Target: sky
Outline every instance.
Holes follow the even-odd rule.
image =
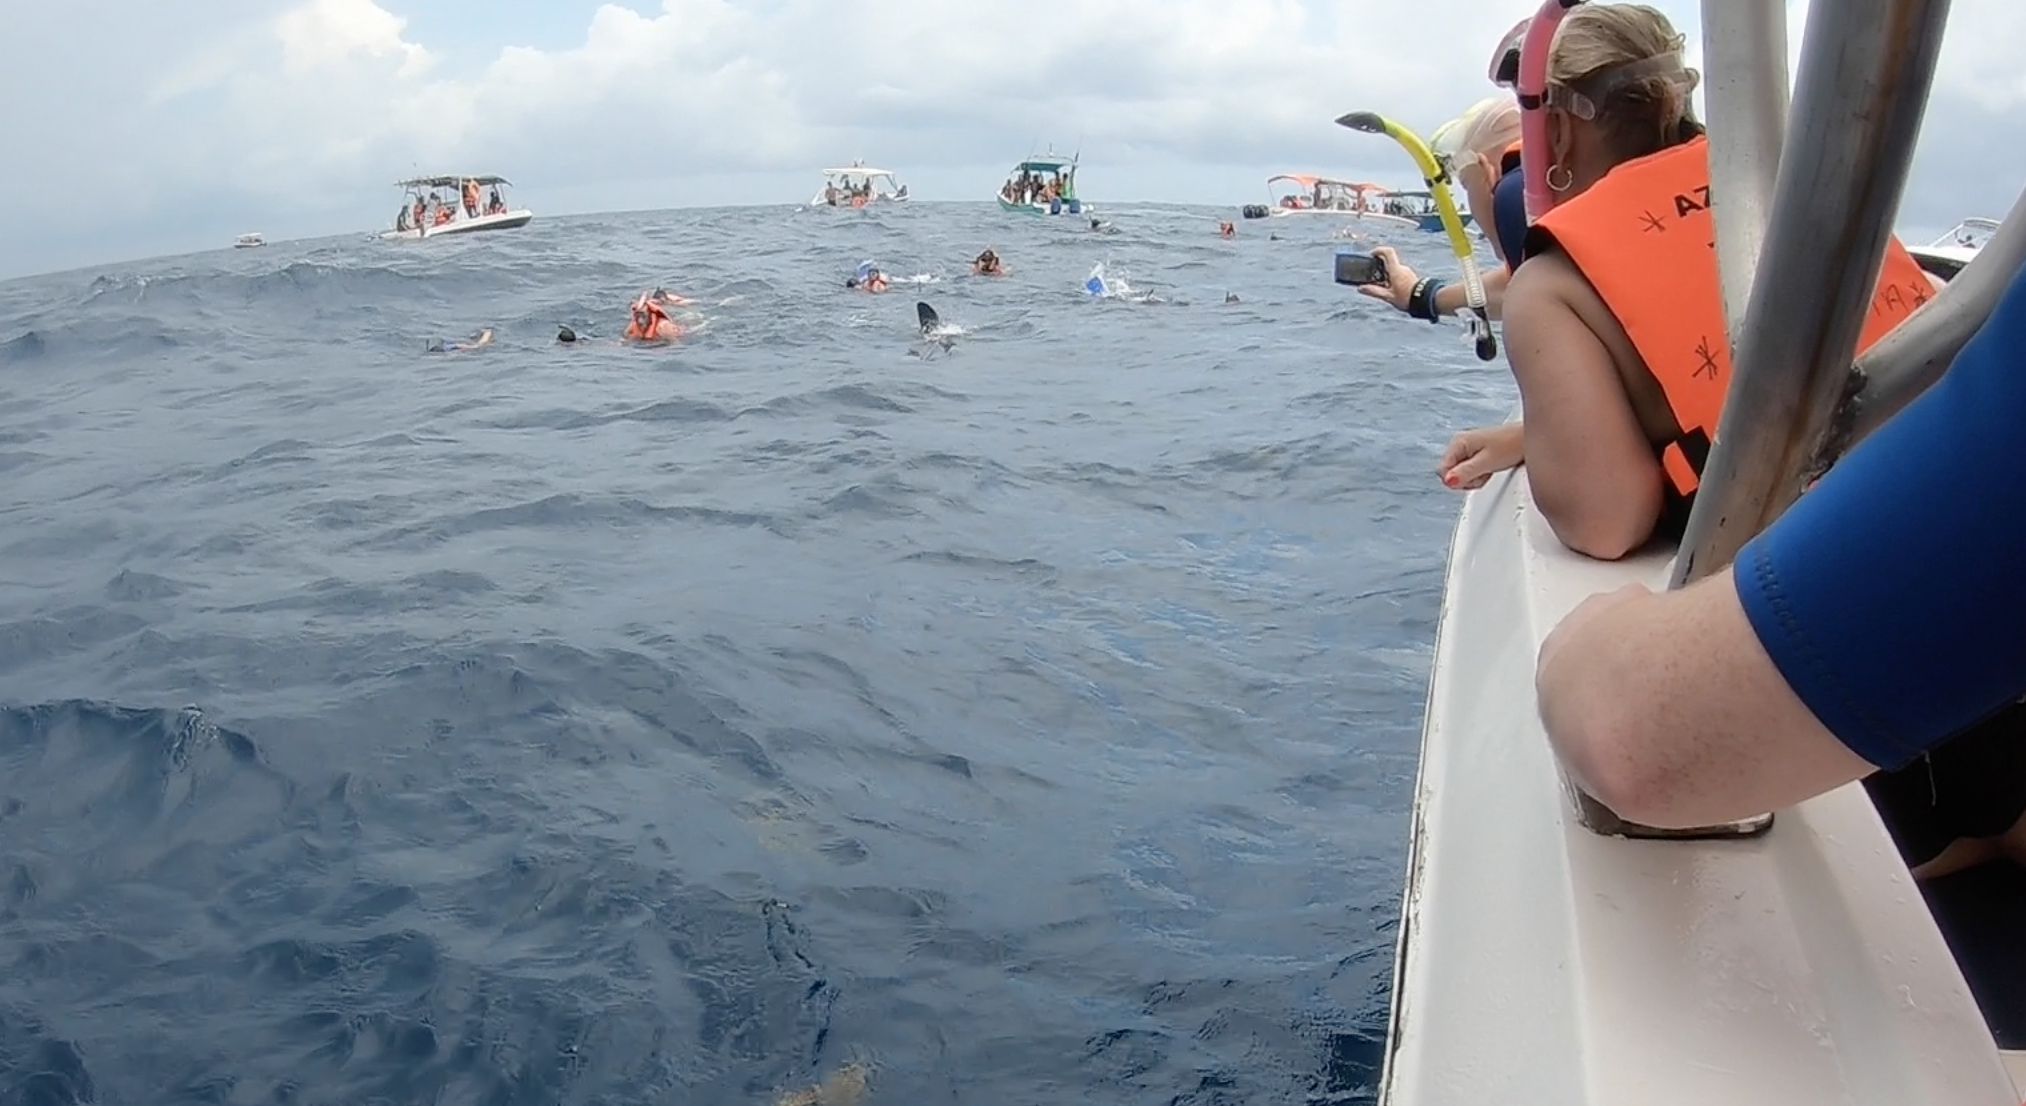
[[[1083,153],[1080,193],[1093,202],[1158,201],[1236,205],[1264,201],[1267,175],[1306,170],[1411,185],[1412,168],[1392,143],[1332,125],[1345,110],[1378,110],[1425,134],[1491,91],[1484,70],[1499,35],[1536,6],[1529,0],[1083,0],[1067,5],[958,0],[179,0],[176,4],[73,0],[0,0],[0,142],[10,171],[0,175],[0,278],[225,246],[238,232],[261,231],[270,241],[374,230],[390,222],[401,198],[392,181],[416,173],[500,173],[516,183],[514,200],[542,215],[806,201],[820,186],[819,168],[859,158],[897,171],[918,199],[988,200],[1013,161],[1047,146]],[[2025,182],[2026,2],[1957,0],[1900,225],[1932,236],[1968,214],[2003,216]],[[1700,62],[1699,0],[1656,2],[1690,39],[1691,63]],[[1790,40],[1798,50],[1806,4],[1792,4]]]

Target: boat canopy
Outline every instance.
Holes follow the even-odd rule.
[[[886,177],[891,178],[894,174],[888,170],[860,165],[856,165],[846,168],[832,168],[824,169],[823,173],[829,177]]]
[[[1059,172],[1065,169],[1075,169],[1075,159],[1066,159],[1050,156],[1045,157],[1031,157],[1022,161],[1014,166],[1014,171]]]
[[[397,186],[405,188],[436,187],[460,187],[466,180],[474,181],[482,186],[499,185],[511,185],[511,182],[497,175],[456,175],[454,176],[442,176],[420,177],[397,181]]]
[[[1305,188],[1314,189],[1318,185],[1355,192],[1367,192],[1377,194],[1388,194],[1392,191],[1384,186],[1368,182],[1355,182],[1309,174],[1281,174],[1268,178],[1268,184],[1285,181],[1301,185]]]

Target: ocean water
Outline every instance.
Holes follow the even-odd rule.
[[[120,265],[0,284],[0,1103],[894,1103],[1338,1103],[1370,1100],[1379,1074],[1420,717],[1455,499],[1431,474],[1450,431],[1502,416],[1514,394],[1502,364],[1477,363],[1457,330],[1409,320],[1330,282],[1331,222],[1285,218],[1218,239],[1212,209],[1109,208],[1117,235],[963,204],[861,212],[757,208],[540,219],[522,231],[414,244],[345,237]],[[658,284],[694,298],[696,333],[672,349],[554,341],[558,323],[616,336],[632,294]],[[863,258],[921,282],[871,296],[841,286]],[[915,336],[918,299],[962,331],[947,351]],[[1090,298],[1081,286],[1097,264],[1147,298]],[[1438,236],[1389,232],[1411,259],[1443,269]],[[1010,274],[973,279],[963,261],[992,243]],[[423,352],[486,325],[498,340],[469,353]]]

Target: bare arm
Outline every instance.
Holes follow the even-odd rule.
[[[1591,598],[1570,614],[1543,642],[1536,675],[1540,712],[1552,745],[1579,785],[1621,816],[1660,828],[1715,824],[1786,807],[1875,771],[1826,729],[1788,685],[1758,639],[1744,611],[1729,569],[1682,590],[1656,595],[1635,586]]]
[[[1505,294],[1512,272],[1500,265],[1482,273],[1482,280],[1487,302],[1486,306],[1490,319],[1501,319]],[[1441,288],[1435,297],[1438,314],[1457,315],[1467,309],[1467,286],[1459,280]]]
[[[1575,310],[1572,297],[1591,292],[1570,263],[1558,253],[1530,258],[1513,276],[1506,292],[1506,351],[1521,394],[1525,430],[1524,453],[1534,500],[1560,540],[1571,549],[1606,561],[1623,557],[1647,541],[1662,509],[1662,469],[1641,427],[1609,350]]]

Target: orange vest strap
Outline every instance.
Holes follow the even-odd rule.
[[[1682,435],[1662,449],[1662,464],[1675,491],[1687,496],[1696,489],[1728,388],[1732,365],[1717,268],[1706,138],[1697,139],[1614,167],[1603,179],[1542,217],[1533,229],[1568,255],[1619,321],[1665,395]],[[1931,283],[1896,238],[1890,238],[1857,349],[1860,354],[1934,296]]]

